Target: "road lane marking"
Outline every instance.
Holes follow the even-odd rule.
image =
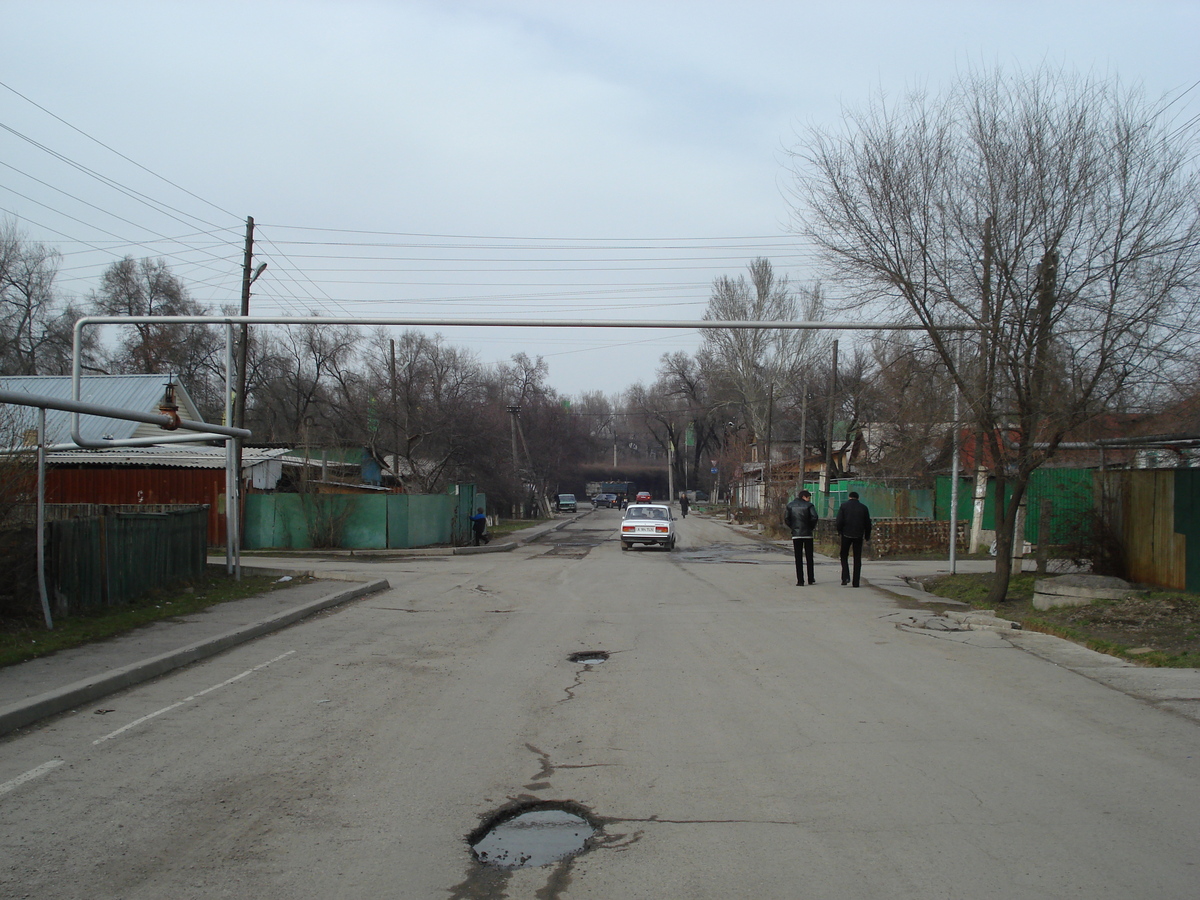
[[[64,760],[60,759],[53,759],[41,765],[20,775],[15,778],[0,785],[0,795],[6,794],[23,784],[36,778],[41,776],[63,764]]]
[[[238,681],[258,671],[297,652],[293,650],[284,653],[274,658],[190,696],[139,718],[104,736],[93,741],[93,745],[97,745],[112,739],[129,730],[147,721],[177,708],[187,703],[214,691]]]

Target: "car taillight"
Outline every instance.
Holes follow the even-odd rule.
[[[629,532],[634,532],[637,528],[633,525],[622,525],[622,533]]]
[[[668,526],[664,525],[659,525],[655,527],[656,533],[667,533],[669,530]]]

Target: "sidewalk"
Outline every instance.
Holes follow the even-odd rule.
[[[390,587],[386,580],[348,584],[343,581],[319,580],[245,599],[216,605],[195,614],[149,625],[112,639],[93,643],[0,669],[0,736],[43,718],[72,709],[284,627],[324,609]],[[251,565],[242,566],[246,571],[285,575],[280,569],[256,569]]]
[[[918,609],[900,610],[888,617],[900,629],[935,639],[992,649],[1014,647],[1136,699],[1200,723],[1200,669],[1148,667],[1095,651],[1053,635],[1015,629],[1005,619],[965,614],[966,604],[939,597],[914,586],[907,580],[951,573],[948,560],[874,560],[863,558],[862,583],[904,599],[948,607],[963,606],[964,613],[950,609],[944,614]],[[957,560],[957,574],[994,572],[995,560]],[[728,524],[740,534],[769,544],[791,556],[791,540],[771,541],[743,527]],[[1027,560],[1027,571],[1031,571],[1035,561]]]

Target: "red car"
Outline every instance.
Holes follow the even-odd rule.
[[[635,503],[651,503],[652,500],[650,492],[644,491],[636,493]]]

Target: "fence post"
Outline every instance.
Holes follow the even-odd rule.
[[[101,596],[101,604],[106,608],[110,603],[111,592],[110,577],[111,567],[109,557],[109,531],[111,518],[110,511],[106,508],[101,511],[99,530],[100,551],[99,556]]]
[[[1049,498],[1043,498],[1039,501],[1037,526],[1038,540],[1036,556],[1037,565],[1036,572],[1042,575],[1047,574],[1048,568],[1049,531],[1051,522],[1052,502]]]

